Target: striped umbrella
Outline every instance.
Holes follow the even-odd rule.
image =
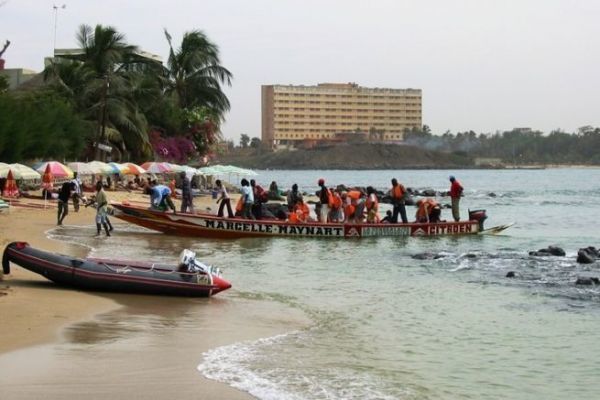
[[[48,166],[50,171],[55,178],[73,178],[73,172],[70,168],[63,164],[57,161],[50,161],[42,163],[39,167],[35,169],[40,173],[45,173]]]
[[[160,162],[147,162],[141,165],[141,167],[147,171],[145,172],[156,174],[160,174],[172,172],[172,168],[171,167],[168,163]]]
[[[111,173],[116,174],[125,174],[127,170],[127,168],[122,164],[120,164],[115,162],[111,162],[107,164],[112,170]]]
[[[0,177],[7,177],[8,171],[11,170],[13,174],[14,179],[31,180],[41,179],[41,176],[38,172],[27,166],[22,164],[15,163],[8,165],[9,164],[0,165]]]
[[[4,196],[11,198],[15,198],[19,196],[19,190],[17,186],[16,182],[13,176],[12,170],[9,170],[7,175],[7,179],[5,185],[4,192]]]
[[[125,168],[124,174],[131,175],[140,175],[146,173],[146,170],[140,166],[136,164],[128,162],[121,165]]]

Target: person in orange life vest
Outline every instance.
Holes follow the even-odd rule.
[[[450,192],[451,202],[452,214],[455,221],[457,222],[460,220],[459,203],[463,192],[463,188],[459,181],[455,179],[455,176],[450,176],[449,179],[451,183]]]
[[[352,190],[347,193],[346,204],[350,206],[345,208],[346,220],[345,218],[345,222],[358,223],[362,222],[364,215],[365,196],[361,191],[357,190]]]
[[[367,189],[367,198],[365,203],[367,215],[367,223],[375,223],[379,222],[378,208],[379,206],[377,195],[373,187],[369,186]]]
[[[420,199],[416,204],[418,208],[416,214],[416,222],[425,223],[431,223],[440,221],[441,209],[438,202],[431,198],[427,198],[423,199]]]
[[[310,215],[310,209],[308,205],[301,199],[296,203],[295,213],[297,217],[298,222],[307,222],[311,220]]]
[[[398,214],[400,214],[403,223],[408,223],[405,205],[405,200],[406,188],[402,184],[398,183],[397,179],[395,178],[391,179],[392,187],[390,193],[392,200],[393,209],[392,222],[394,223],[398,223]]]
[[[330,190],[325,186],[325,182],[322,178],[318,180],[318,184],[320,188],[319,194],[320,206],[320,211],[318,215],[318,220],[323,223],[327,222],[327,219],[329,211],[329,206],[331,194]]]
[[[330,210],[328,218],[332,222],[339,222],[343,221],[342,200],[340,193],[332,188],[330,190],[331,194],[329,208],[330,206]]]

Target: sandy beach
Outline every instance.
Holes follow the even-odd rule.
[[[287,318],[289,324],[298,324],[303,317],[290,312],[287,317],[269,317],[273,312],[257,301],[236,297],[235,288],[211,299],[170,298],[121,294],[91,293],[60,287],[38,275],[12,264],[10,275],[5,275],[0,282],[0,326],[4,327],[0,333],[0,384],[3,399],[56,398],[140,398],[247,399],[251,396],[222,384],[205,379],[196,369],[205,350],[243,340],[251,340],[283,333],[282,318]],[[28,241],[32,246],[61,253],[84,257],[89,249],[79,245],[49,239],[46,233],[56,227],[56,205],[50,202],[47,209],[16,207],[0,215],[0,244],[3,248],[12,241]],[[91,226],[94,222],[95,209],[83,208],[76,214],[71,206],[64,225]],[[149,201],[138,193],[108,192],[110,201]],[[213,205],[210,197],[195,198],[195,206],[201,210]],[[123,224],[114,217],[115,236]],[[43,204],[41,200],[21,199],[24,203]],[[194,320],[184,319],[192,310],[195,314]],[[162,321],[157,329],[152,327],[156,319]],[[137,333],[139,341],[130,339],[132,332]]]

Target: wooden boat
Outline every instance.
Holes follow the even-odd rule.
[[[485,210],[475,210],[470,212],[469,221],[429,223],[400,223],[396,224],[380,223],[375,224],[369,223],[360,224],[340,223],[321,223],[317,222],[297,223],[275,220],[252,220],[237,218],[226,218],[204,213],[176,213],[160,211],[132,205],[125,202],[120,204],[112,203],[115,210],[115,216],[128,222],[153,230],[169,234],[187,236],[231,239],[249,237],[307,237],[330,238],[351,238],[397,236],[427,236],[462,235],[484,233],[483,223],[486,218]],[[493,228],[497,234],[509,226],[502,226]]]
[[[203,267],[193,268],[191,273],[188,265],[167,265],[144,262],[124,261],[93,258],[80,259],[32,248],[27,242],[12,242],[5,248],[2,261],[3,270],[4,274],[9,274],[11,262],[31,271],[39,274],[56,283],[87,290],[197,297],[208,297],[231,287],[230,283],[220,277],[220,271],[213,267],[208,267],[200,263]]]

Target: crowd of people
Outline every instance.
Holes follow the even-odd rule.
[[[293,222],[309,222],[313,221],[337,223],[409,223],[406,208],[407,202],[410,198],[410,193],[397,179],[393,177],[388,194],[391,200],[392,210],[388,210],[385,217],[380,218],[379,207],[380,200],[376,191],[372,186],[347,190],[340,188],[327,187],[324,179],[318,179],[319,190],[315,194],[318,200],[314,206],[314,215],[299,189],[297,184],[293,184],[286,197],[282,197],[276,182],[271,182],[268,192],[253,179],[249,181],[245,179],[241,179],[240,197],[234,211],[231,207],[231,200],[225,187],[220,180],[216,180],[216,197],[219,207],[217,215],[223,218],[225,206],[228,210],[227,218],[237,217],[254,220],[267,219],[278,219]],[[435,199],[428,197],[418,200],[415,204],[417,208],[414,221],[424,223],[441,221],[441,206]],[[459,203],[464,188],[454,176],[450,176],[451,187],[449,193],[452,205],[452,216],[455,221],[460,221]],[[286,209],[273,212],[273,208],[264,206],[270,200],[286,200]]]

